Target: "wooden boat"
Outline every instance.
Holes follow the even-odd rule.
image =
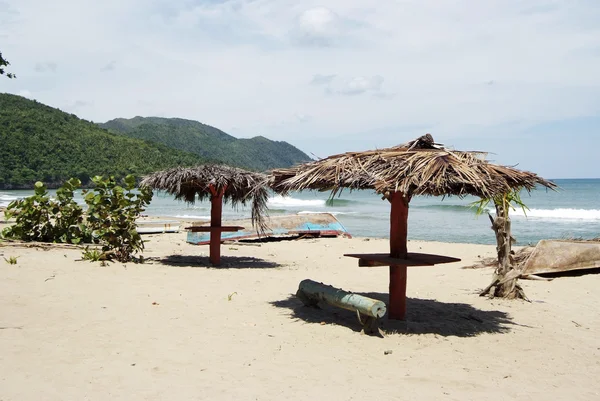
[[[335,237],[339,236],[352,237],[345,228],[336,218],[332,213],[304,213],[302,214],[271,216],[269,219],[269,230],[265,233],[265,237],[277,237],[284,236],[303,235],[317,237]],[[239,220],[224,221],[222,226],[235,227],[237,231],[228,231],[222,230],[221,235],[221,242],[225,241],[245,239],[259,238],[258,234],[252,227],[250,219],[241,219]],[[188,230],[187,239],[188,243],[199,245],[204,245],[210,242],[210,233],[206,229],[210,226],[210,222],[200,222],[185,228]]]
[[[584,269],[592,269],[600,267],[600,242],[590,241],[554,240],[540,240],[533,251],[526,261],[523,267],[523,275],[532,274],[552,273]]]

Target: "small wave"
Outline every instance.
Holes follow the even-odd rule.
[[[19,199],[18,197],[8,195],[0,193],[0,207],[6,207],[13,201]]]
[[[516,216],[525,216],[529,218],[539,218],[568,220],[600,220],[600,210],[596,209],[575,209],[569,208],[547,209],[532,209],[524,211],[518,207],[516,210],[511,210],[509,214]]]
[[[360,202],[352,200],[333,198],[335,199],[330,199],[326,200],[326,206],[335,206],[342,207],[355,204],[360,203]]]
[[[0,206],[2,207],[6,207],[13,201],[19,199],[18,197],[8,195],[0,193]]]
[[[270,207],[268,211],[270,214],[275,213],[279,213],[283,214],[284,213],[288,213],[289,211],[285,209],[271,208]]]
[[[515,216],[533,218],[557,219],[566,220],[600,220],[600,210],[596,209],[575,209],[569,208],[547,209],[532,209],[524,211],[520,208],[516,206],[515,210],[510,210],[510,215]],[[417,208],[426,209],[455,212],[465,212],[476,213],[476,208],[469,205],[426,205],[424,206],[416,206]],[[490,213],[495,214],[494,208],[487,206],[484,213]]]
[[[335,216],[338,215],[346,215],[357,214],[357,212],[352,212],[332,211],[322,211],[318,212],[312,211],[301,211],[296,214],[304,215],[305,214],[331,214]]]
[[[205,219],[210,220],[210,216],[198,215],[189,215],[185,214],[187,215],[175,215],[176,218],[189,219]]]
[[[476,207],[469,205],[465,205],[436,204],[432,205],[414,206],[415,208],[424,209],[430,209],[446,211],[466,212],[475,213],[477,209]],[[486,212],[492,209],[486,208]]]
[[[317,207],[324,207],[327,201],[318,199],[312,200],[306,200],[283,196],[277,195],[277,196],[270,198],[268,202],[269,207],[274,206],[279,208],[296,207],[306,207],[310,206]]]

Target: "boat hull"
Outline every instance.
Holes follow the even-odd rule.
[[[277,237],[295,235],[324,236],[345,236],[350,237],[350,235],[342,224],[330,213],[309,213],[303,214],[276,216],[269,217],[269,229],[265,232],[263,237]],[[245,228],[236,232],[222,232],[221,237],[221,241],[259,238],[259,234],[253,228],[250,219],[225,221],[222,225],[240,226]],[[201,245],[208,244],[210,239],[210,233],[206,232],[197,232],[189,231],[187,235],[187,242],[192,244]],[[206,222],[197,224],[204,227],[210,224]]]

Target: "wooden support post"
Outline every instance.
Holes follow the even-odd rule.
[[[389,200],[391,204],[390,223],[390,256],[394,258],[407,258],[408,205],[409,199],[404,197],[401,192],[394,192],[390,194]],[[404,320],[406,313],[406,297],[407,265],[390,265],[390,272],[389,295],[389,311],[388,315],[389,319],[400,320]]]
[[[216,189],[211,184],[210,188],[212,193],[211,200],[211,218],[210,223],[211,227],[221,227],[222,223],[222,209],[224,189]],[[209,255],[210,261],[213,266],[220,266],[220,253],[221,231],[215,230],[210,232],[210,244]]]

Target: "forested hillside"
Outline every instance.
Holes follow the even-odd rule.
[[[58,184],[71,177],[78,177],[85,183],[94,175],[110,174],[120,177],[130,173],[140,175],[172,166],[197,164],[208,160],[195,154],[173,149],[160,144],[117,135],[106,130],[93,123],[80,119],[76,116],[19,96],[7,94],[0,94],[0,188],[29,188],[39,179],[52,186]]]
[[[126,136],[141,139],[163,144],[172,148],[192,152],[206,158],[213,158],[228,164],[238,166],[252,170],[261,171],[273,168],[289,167],[294,164],[310,160],[310,157],[287,142],[279,141],[273,141],[261,136],[248,139],[238,139],[214,127],[195,121],[176,118],[140,117],[129,119],[116,119],[100,125],[103,127]]]

